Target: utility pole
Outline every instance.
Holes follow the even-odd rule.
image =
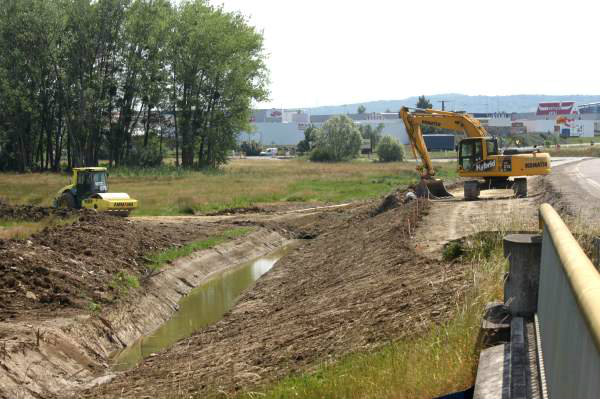
[[[439,101],[435,101],[442,104],[442,111],[445,111],[445,104],[451,102],[450,100],[437,100]]]

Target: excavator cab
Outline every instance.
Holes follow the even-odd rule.
[[[460,141],[458,159],[460,168],[465,171],[476,171],[475,166],[483,160],[487,160],[490,156],[499,154],[498,147],[498,143],[496,138],[483,137],[485,138],[468,138]]]

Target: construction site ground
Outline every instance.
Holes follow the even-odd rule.
[[[83,213],[75,224],[45,230],[26,241],[0,240],[1,306],[0,366],[5,371],[0,380],[0,397],[78,396],[95,397],[178,397],[228,395],[266,384],[294,372],[305,371],[353,352],[367,350],[394,339],[421,334],[433,325],[447,321],[472,282],[468,265],[441,260],[442,247],[448,242],[479,231],[509,229],[511,221],[536,223],[538,203],[543,197],[538,179],[530,179],[529,198],[514,199],[510,190],[485,190],[480,201],[461,201],[459,189],[455,191],[459,198],[437,201],[412,201],[404,204],[401,192],[382,208],[382,199],[332,207],[303,210],[278,209],[210,216],[132,218],[128,220]],[[303,242],[285,256],[251,288],[245,292],[222,320],[148,359],[132,370],[120,373],[110,371],[109,353],[124,346],[163,323],[176,309],[177,300],[217,269],[223,269],[272,250],[294,237]],[[254,228],[251,234],[197,255],[194,261],[170,264],[166,272],[146,279],[148,253],[208,237],[241,225]],[[116,274],[123,271],[137,277],[141,286],[124,293],[110,286]],[[90,302],[102,304],[101,312],[89,308]]]

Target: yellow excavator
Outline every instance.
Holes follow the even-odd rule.
[[[421,175],[421,181],[417,187],[416,192],[417,196],[433,198],[447,197],[451,196],[443,185],[443,181],[435,178],[435,171],[422,134],[422,126],[429,126],[447,129],[463,133],[467,138],[460,140],[457,146],[458,152],[458,171],[460,176],[478,179],[466,181],[464,185],[464,199],[473,200],[479,197],[481,189],[492,188],[512,188],[517,197],[527,197],[527,176],[544,175],[549,174],[551,170],[550,155],[535,149],[505,149],[501,154],[496,137],[490,137],[478,120],[466,114],[429,109],[411,109],[404,107],[399,111],[399,116],[404,123],[415,158],[419,157],[423,163],[417,167]]]
[[[108,174],[107,169],[103,167],[83,167],[72,169],[72,173],[71,184],[60,189],[54,201],[54,207],[78,209],[85,208],[108,213],[120,216],[126,216],[138,207],[138,201],[131,198],[127,193],[109,193],[107,180]]]

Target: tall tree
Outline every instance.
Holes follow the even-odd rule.
[[[370,141],[370,149],[372,153],[377,146],[382,136],[382,133],[385,127],[384,123],[380,123],[374,128],[368,124],[359,126],[360,131],[362,138]]]
[[[429,99],[426,98],[425,95],[423,95],[419,97],[417,102],[416,107],[420,109],[431,109],[432,107],[432,105]]]
[[[186,0],[175,6],[168,0],[3,0],[0,6],[0,170],[59,170],[65,153],[68,166],[97,165],[100,159],[108,159],[111,165],[143,165],[150,155],[162,154],[163,144],[175,148],[178,162],[180,147],[183,166],[217,166],[225,162],[228,151],[236,146],[237,132],[247,128],[251,104],[266,98],[267,71],[264,62],[262,37],[242,16],[213,7],[205,0]]]

